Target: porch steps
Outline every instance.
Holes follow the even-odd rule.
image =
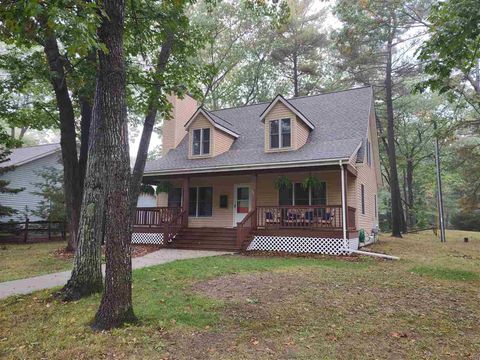
[[[184,228],[179,232],[175,238],[167,247],[181,249],[211,250],[234,251],[239,250],[236,244],[236,229],[214,228]]]

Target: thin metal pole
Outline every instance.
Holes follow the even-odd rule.
[[[345,205],[346,201],[345,196],[345,183],[344,168],[341,160],[340,162],[340,166],[341,170],[340,175],[341,173],[341,187],[342,195],[341,193],[342,205],[342,223],[343,235],[343,239],[347,239],[346,222],[346,210]]]
[[[436,174],[437,189],[438,209],[439,214],[440,234],[440,238],[441,242],[446,242],[445,231],[444,216],[443,197],[441,179],[441,174],[440,155],[438,135],[435,135],[435,152]],[[434,130],[437,130],[436,122],[434,122]]]

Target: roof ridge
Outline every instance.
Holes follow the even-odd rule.
[[[315,97],[320,96],[333,94],[342,92],[358,90],[368,88],[372,88],[372,86],[370,85],[366,85],[364,86],[358,87],[340,90],[331,91],[329,92],[311,95],[307,95],[295,97],[287,98],[280,94],[278,94],[274,97],[276,97],[280,95],[286,100],[290,102],[292,100],[303,98]],[[212,113],[224,110],[228,110],[247,107],[265,104],[269,104],[274,100],[272,99],[273,100],[261,102],[253,104],[249,104],[237,106],[232,106],[224,108],[213,110],[208,110],[209,113]]]

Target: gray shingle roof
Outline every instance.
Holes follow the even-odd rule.
[[[213,115],[220,118],[231,124],[231,129],[241,135],[235,140],[229,151],[215,157],[202,159],[188,160],[188,138],[184,138],[176,149],[170,150],[164,157],[146,164],[145,174],[166,171],[183,171],[191,169],[197,171],[214,167],[250,165],[260,166],[264,164],[280,164],[284,162],[320,161],[324,160],[349,158],[357,149],[367,134],[368,120],[371,109],[373,93],[371,87],[364,87],[349,90],[311,96],[294,98],[287,100],[295,107],[309,120],[314,124],[315,129],[311,131],[307,142],[300,150],[267,154],[264,150],[264,125],[260,119],[260,115],[270,103],[265,103],[213,111],[208,112]]]
[[[11,166],[18,166],[30,162],[48,155],[60,150],[60,144],[57,143],[53,144],[48,144],[12,149],[9,158],[10,160],[6,162],[0,164],[0,167]]]

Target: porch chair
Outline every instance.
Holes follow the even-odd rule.
[[[331,212],[324,212],[321,217],[320,219],[320,223],[323,225],[330,227],[334,224],[333,223],[335,216],[335,209],[332,209]]]

